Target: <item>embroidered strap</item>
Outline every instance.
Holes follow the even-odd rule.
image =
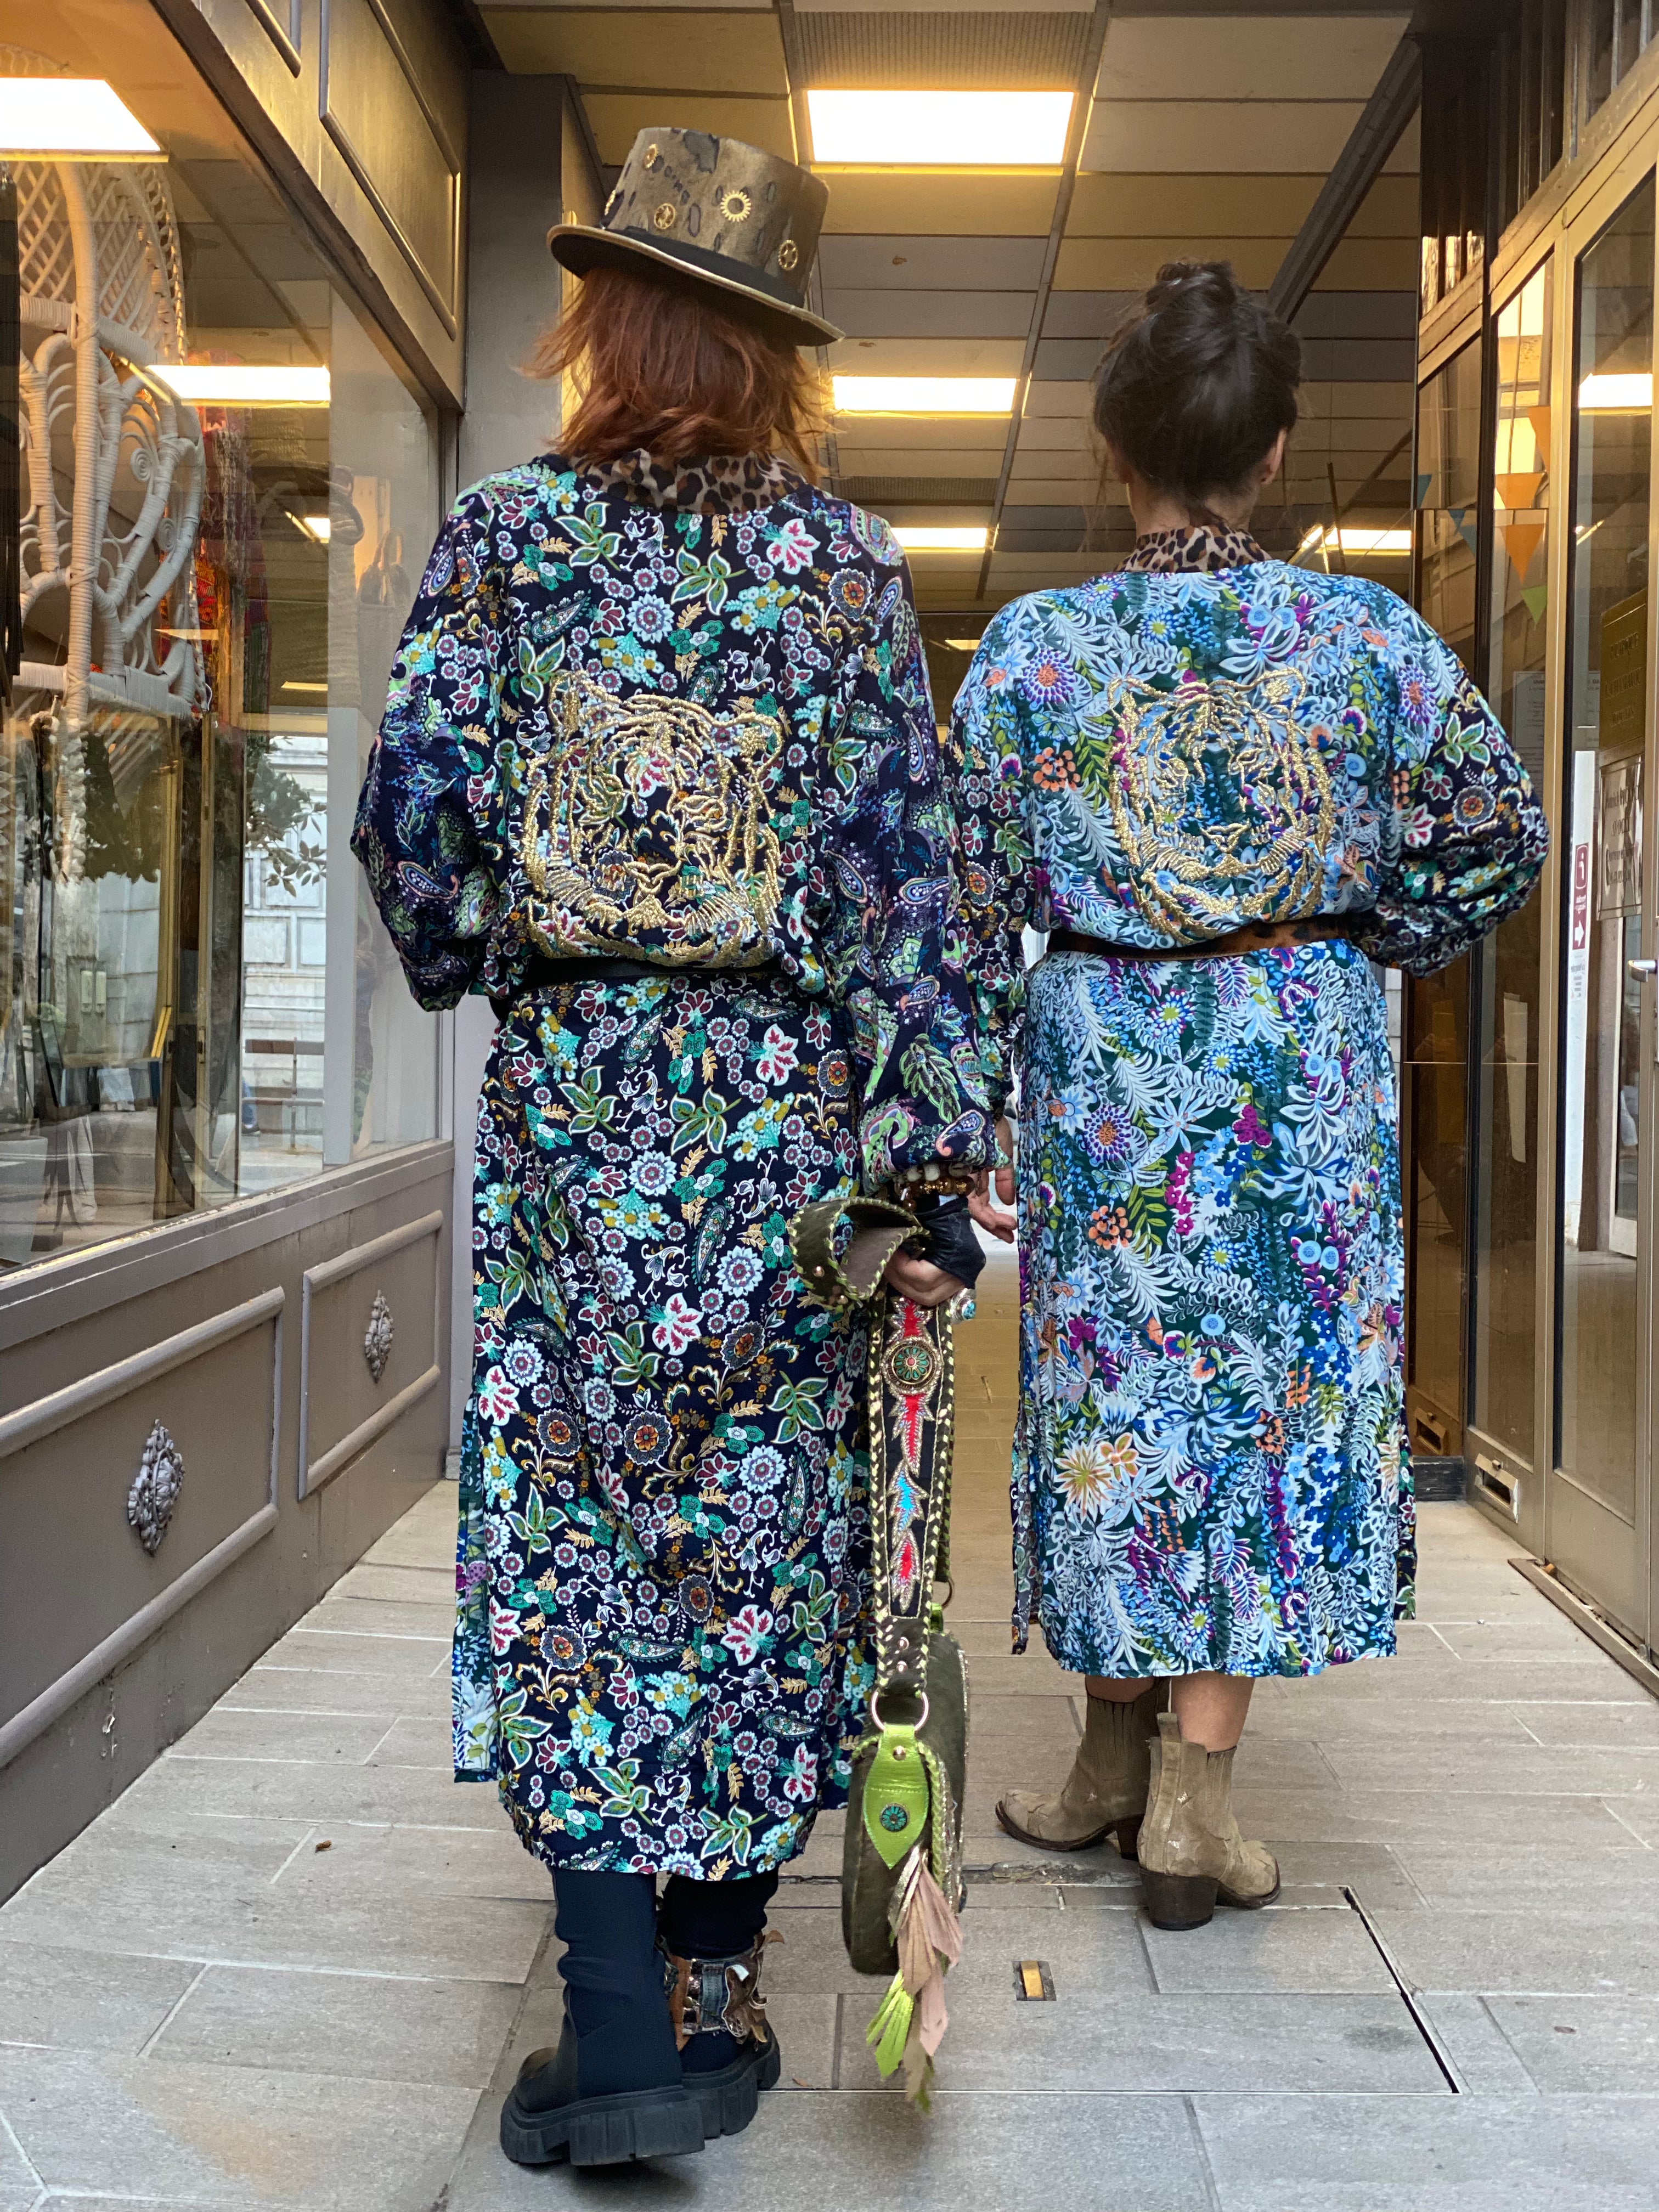
[[[765,2040],[765,2001],[760,1984],[766,1947],[784,1938],[769,1930],[746,1952],[730,1958],[710,1960],[684,1958],[662,1947],[665,1983],[677,2048],[683,2051],[694,2034],[727,2033],[741,2042]]]

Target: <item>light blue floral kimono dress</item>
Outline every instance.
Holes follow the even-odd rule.
[[[1268,559],[1249,538],[1188,532],[1142,541],[1123,573],[1012,603],[990,624],[956,705],[953,750],[984,1021],[1008,1043],[1020,1026],[1016,932],[1024,923],[1136,948],[1194,945],[1249,923],[1347,915],[1352,935],[1242,956],[1164,962],[1052,952],[1033,970],[1019,1042],[1022,1401],[1013,1480],[1018,1649],[1034,1611],[1062,1665],[1109,1677],[1297,1674],[1394,1648],[1395,1620],[1409,1614],[1414,1556],[1401,1370],[1402,1237],[1395,1089],[1376,961],[1427,974],[1468,949],[1527,897],[1546,854],[1546,823],[1499,724],[1447,647],[1398,596],[1372,581],[1310,574]]]

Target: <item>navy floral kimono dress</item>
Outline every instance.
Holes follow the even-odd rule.
[[[1032,972],[1019,1042],[1022,1395],[1013,1484],[1018,1649],[1036,1610],[1049,1649],[1065,1667],[1122,1680],[1206,1671],[1294,1675],[1394,1648],[1395,1619],[1410,1610],[1414,1553],[1402,1386],[1402,1234],[1394,1075],[1375,961],[1426,975],[1473,945],[1528,895],[1547,850],[1546,823],[1502,727],[1446,645],[1389,589],[1270,561],[1248,536],[1177,532],[1143,541],[1122,572],[1006,606],[989,627],[957,703],[953,743],[986,1021],[1008,1037],[1020,1002],[1017,946],[998,929],[1062,929],[1124,950],[1200,945],[1249,923],[1343,915],[1347,936],[1231,957],[1158,961],[1053,951]]]
[[[963,963],[948,805],[907,568],[887,526],[767,460],[661,468],[642,454],[590,471],[550,455],[462,495],[434,549],[405,632],[353,841],[419,1001],[435,1009],[482,989],[500,1016],[479,1107],[475,1194],[476,1359],[461,1483],[454,1721],[458,1776],[495,1779],[526,1846],[554,1866],[720,1877],[772,1869],[801,1850],[818,1809],[842,1802],[872,1674],[862,1641],[867,1571],[861,1328],[808,1301],[793,1274],[785,1224],[806,1203],[939,1157],[989,1161],[994,1097]],[[645,961],[659,975],[536,981],[538,960]]]

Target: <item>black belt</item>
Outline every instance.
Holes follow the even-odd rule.
[[[521,979],[510,991],[490,999],[498,1018],[503,1018],[513,1006],[545,988],[604,981],[629,981],[656,978],[707,981],[711,975],[769,976],[775,972],[776,963],[769,961],[756,967],[727,969],[671,966],[624,956],[578,954],[568,956],[538,956],[526,968]]]
[[[1350,939],[1358,916],[1328,915],[1282,922],[1247,924],[1212,939],[1180,946],[1147,947],[1115,943],[1064,928],[1050,932],[1047,951],[1139,962],[1197,959],[1231,956],[1314,942]]]

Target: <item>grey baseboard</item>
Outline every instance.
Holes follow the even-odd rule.
[[[1462,1502],[1466,1499],[1468,1479],[1466,1463],[1462,1455],[1437,1456],[1413,1455],[1412,1463],[1414,1492],[1419,1502]]]

